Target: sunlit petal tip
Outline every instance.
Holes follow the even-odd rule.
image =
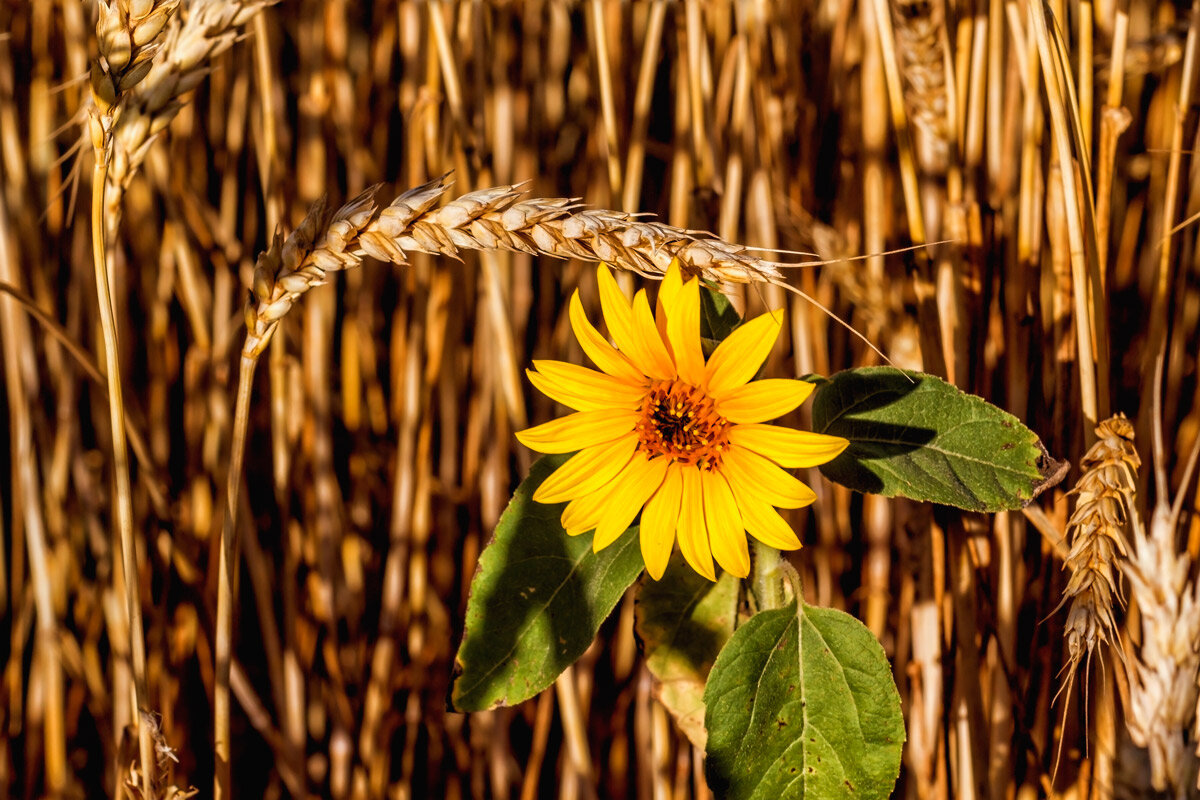
[[[723,570],[739,578],[748,575],[750,565],[748,548],[742,518],[734,495],[725,477],[717,471],[701,472],[701,482],[704,498],[704,514],[712,555]]]
[[[637,412],[629,409],[602,409],[578,412],[516,433],[517,440],[532,450],[550,454],[568,453],[615,440],[632,431],[637,420]]]
[[[559,503],[588,495],[601,489],[618,475],[630,461],[636,446],[636,436],[630,434],[611,443],[582,450],[568,460],[543,481],[533,494],[533,501],[545,504]]]
[[[587,318],[578,290],[573,293],[569,306],[569,318],[576,337],[587,356],[606,374],[632,382],[640,381],[645,376],[629,360],[606,340]]]
[[[646,572],[655,581],[661,580],[665,571],[667,565],[667,561],[653,564],[644,557]]]
[[[804,380],[769,378],[750,382],[732,389],[714,397],[718,411],[730,422],[737,424],[765,422],[783,416],[801,405],[814,391],[815,385]]]
[[[703,491],[699,470],[692,468],[681,469],[682,484],[680,512],[677,527],[677,536],[681,552],[688,564],[698,573],[712,581],[716,580],[704,510]]]
[[[741,424],[731,428],[729,437],[732,444],[754,452],[786,468],[808,468],[827,463],[837,457],[850,443],[841,437],[805,431],[799,431],[780,426],[757,424]]]
[[[661,578],[665,570],[673,548],[677,521],[679,519],[682,482],[680,466],[669,466],[660,485],[645,506],[642,515],[639,535],[641,551],[647,572],[656,580]]]
[[[665,274],[665,279],[680,283],[684,282],[681,263],[678,257],[672,257]]]

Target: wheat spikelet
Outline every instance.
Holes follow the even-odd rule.
[[[573,198],[523,198],[518,184],[475,191],[438,206],[450,187],[445,176],[405,192],[380,211],[372,198],[378,187],[373,187],[350,201],[325,222],[324,202],[315,204],[299,228],[260,257],[255,272],[252,302],[246,309],[247,353],[261,353],[277,323],[305,291],[324,282],[327,273],[357,266],[365,255],[403,266],[409,253],[417,252],[457,257],[461,250],[506,250],[588,261],[603,261],[643,275],[663,275],[674,257],[688,270],[711,280],[742,283],[781,281],[776,263],[758,258],[742,246],[617,211],[584,208]]]
[[[207,74],[211,60],[230,48],[239,35],[240,28],[274,0],[194,0],[187,4],[182,15],[175,15],[160,37],[162,43],[151,51],[152,60],[143,60],[140,67],[142,80],[128,90],[119,113],[105,132],[111,165],[108,174],[105,213],[111,235],[120,217],[120,205],[125,190],[140,168],[155,137],[163,131],[183,106],[183,95],[197,87]],[[103,108],[103,99],[93,88],[94,107],[91,116]],[[142,6],[147,0],[116,0],[123,4]],[[160,7],[173,6],[178,0],[156,3]]]
[[[1096,430],[1098,440],[1082,459],[1083,474],[1073,490],[1078,497],[1075,510],[1067,524],[1072,545],[1064,564],[1072,572],[1059,607],[1069,602],[1070,606],[1064,634],[1067,642],[1068,660],[1063,688],[1069,686],[1081,661],[1090,657],[1099,643],[1111,643],[1117,636],[1113,607],[1121,600],[1113,570],[1128,556],[1128,546],[1123,530],[1133,509],[1137,470],[1141,462],[1133,444],[1134,428],[1122,413],[1100,423]]]
[[[1127,664],[1130,698],[1126,722],[1132,741],[1149,752],[1152,788],[1175,797],[1186,797],[1197,764],[1184,735],[1193,723],[1198,697],[1197,677],[1200,672],[1200,584],[1189,578],[1191,559],[1186,552],[1178,552],[1175,542],[1175,527],[1165,503],[1155,509],[1148,536],[1136,529],[1131,557],[1123,567],[1141,616],[1140,644]]]

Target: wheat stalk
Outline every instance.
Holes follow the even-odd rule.
[[[129,773],[141,797],[158,796],[164,789],[156,774],[155,740],[145,721],[148,709],[144,639],[132,529],[132,505],[120,375],[118,334],[106,263],[108,242],[117,232],[124,192],[141,165],[152,142],[183,106],[183,95],[197,86],[207,73],[209,61],[234,43],[238,28],[272,0],[237,0],[231,3],[208,0],[192,1],[183,20],[174,14],[179,0],[100,0],[96,30],[99,54],[91,69],[91,105],[85,110],[95,159],[92,189],[92,240],[99,309],[105,343],[117,505],[116,522],[120,535],[129,623],[130,650],[134,683],[135,724],[138,730],[140,768],[132,768]]]
[[[119,353],[119,337],[106,260],[108,233],[105,220],[105,192],[113,151],[114,133],[129,94],[149,73],[154,55],[160,49],[163,32],[179,0],[100,0],[96,29],[99,57],[91,66],[91,106],[88,110],[89,131],[95,159],[92,183],[91,225],[94,268],[109,387],[108,402],[112,439],[116,510],[114,522],[120,539],[133,687],[134,722],[138,732],[141,791],[147,795],[157,783],[152,736],[140,717],[148,707],[144,629],[142,622],[137,560],[133,536],[132,496]],[[113,703],[122,703],[127,700],[117,695]]]

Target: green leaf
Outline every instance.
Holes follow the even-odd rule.
[[[701,343],[704,353],[707,358],[718,344],[726,338],[743,321],[724,294],[702,283],[700,294]]]
[[[635,610],[635,630],[642,643],[647,668],[655,678],[654,695],[674,717],[680,729],[694,745],[701,749],[705,747],[704,706],[703,694],[707,677],[718,654],[733,633],[737,619],[740,581],[728,573],[721,573],[716,584],[698,574],[677,554],[672,559],[662,579],[656,582],[646,577],[638,592]]]
[[[456,657],[456,673],[450,699],[457,710],[473,711],[520,703],[550,686],[561,672],[581,656],[628,587],[643,570],[636,526],[598,554],[591,552],[591,535],[568,537],[559,520],[565,504],[543,505],[530,499],[534,491],[566,458],[554,456],[540,459],[517,490],[499,522],[492,540],[481,554],[468,601],[463,640]]]
[[[708,735],[707,770],[709,783],[716,796],[733,800],[777,800],[781,798],[888,798],[898,775],[905,733],[899,698],[884,651],[867,628],[853,617],[837,610],[804,606],[798,615],[795,601],[789,607],[758,613],[737,630],[712,667],[705,696]]]
[[[851,444],[837,459],[819,467],[826,478],[858,491],[934,502],[970,510],[990,512],[1021,508],[1064,477],[1069,466],[1050,457],[1038,437],[1015,417],[976,396],[965,393],[935,376],[883,367],[871,367],[840,372],[818,386],[812,406],[814,431],[845,437]]]

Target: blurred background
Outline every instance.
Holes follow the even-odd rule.
[[[125,403],[134,451],[134,514],[150,699],[169,757],[167,785],[212,787],[213,641],[217,554],[245,305],[256,257],[323,195],[334,208],[377,181],[382,201],[451,170],[451,194],[517,182],[533,197],[574,197],[751,245],[812,254],[765,257],[827,264],[785,269],[786,280],[852,325],[899,366],[933,372],[1017,415],[1056,457],[1078,464],[1104,416],[1126,412],[1147,465],[1154,418],[1165,433],[1156,454],[1171,493],[1185,492],[1178,548],[1196,556],[1195,487],[1180,484],[1200,423],[1196,376],[1198,292],[1194,7],[1152,0],[1054,0],[1048,35],[1034,23],[1041,4],[1000,0],[450,2],[286,0],[261,9],[252,4],[128,182],[111,250]],[[595,314],[593,265],[510,253],[469,254],[461,261],[417,255],[403,268],[369,260],[304,296],[282,322],[255,381],[239,525],[242,553],[233,673],[234,792],[243,797],[706,798],[702,759],[657,700],[632,630],[632,592],[564,682],[582,710],[587,748],[568,749],[555,690],[514,708],[464,715],[446,709],[470,578],[499,514],[533,459],[511,433],[557,413],[522,377],[533,357],[583,362],[566,320],[566,300],[577,286]],[[0,313],[4,391],[0,399],[1,617],[0,796],[115,796],[137,752],[129,711],[129,632],[113,517],[112,451],[89,228],[92,155],[82,125],[95,42],[95,8],[77,0],[0,3]],[[893,664],[909,735],[896,797],[1151,797],[1146,753],[1129,740],[1115,662],[1103,647],[1052,706],[1063,664],[1064,537],[1077,467],[1027,514],[977,515],[853,494],[810,473],[818,503],[790,516],[806,547],[792,556],[812,603],[849,610],[876,633]],[[776,286],[729,286],[739,309],[786,308],[785,332],[767,368],[772,375],[828,374],[880,358],[822,310]],[[1137,489],[1144,510],[1157,498],[1143,471]],[[1191,714],[1179,756],[1194,762]],[[1087,671],[1093,713],[1085,720],[1080,689]]]

